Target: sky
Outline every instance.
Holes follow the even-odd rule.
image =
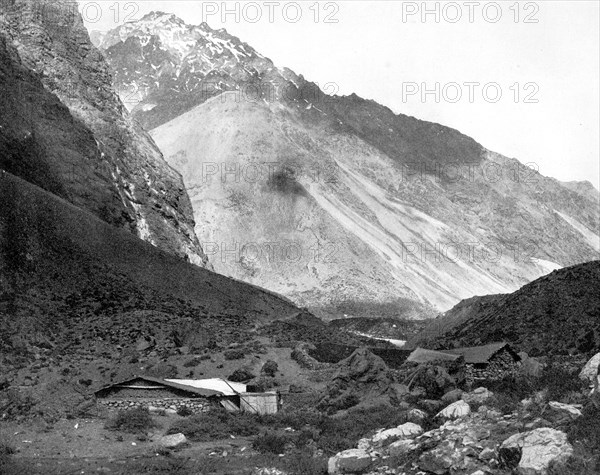
[[[600,188],[600,50],[600,1],[468,1],[446,2],[350,0],[346,1],[179,1],[78,1],[87,29],[105,31],[154,11],[174,13],[191,25],[205,21],[213,28],[224,28],[272,60],[279,67],[287,67],[320,85],[326,92],[347,95],[354,93],[387,106],[395,112],[450,126],[470,136],[488,149],[533,165],[543,174],[564,181],[587,180]]]

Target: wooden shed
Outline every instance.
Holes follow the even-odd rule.
[[[254,393],[240,393],[240,411],[245,412],[259,414],[263,415],[268,414],[275,414],[279,411],[281,404],[279,392],[271,391],[272,392]]]

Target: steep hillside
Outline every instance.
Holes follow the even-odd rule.
[[[600,350],[600,260],[555,271],[523,287],[512,294],[475,297],[462,302],[430,323],[421,333],[407,343],[407,348],[422,346],[440,349],[456,346],[467,346],[499,341],[508,341],[535,356],[540,355],[576,353],[594,353]]]
[[[150,137],[130,118],[112,87],[112,79],[108,67],[101,54],[92,46],[80,16],[74,12],[73,3],[65,0],[17,0],[0,3],[0,54],[2,58],[0,106],[0,166],[5,169],[91,212],[108,223],[128,230],[158,247],[200,265],[206,265],[206,258],[195,236],[192,210],[180,175],[168,165]]]
[[[187,322],[196,322],[204,332],[214,332],[215,339],[226,338],[230,332],[243,333],[260,322],[295,315],[299,311],[290,301],[258,288],[236,281],[183,261],[119,229],[113,228],[90,213],[82,210],[57,197],[6,172],[0,173],[0,315],[3,357],[11,361],[14,356],[31,357],[42,348],[67,346],[71,352],[97,346],[112,351],[119,345],[132,345],[129,330],[148,326],[142,315],[135,316],[136,312],[162,312],[162,316],[153,324],[171,331]]]
[[[420,317],[432,315],[476,294],[508,293],[556,268],[596,259],[600,256],[598,192],[565,186],[530,169],[518,162],[487,150],[456,130],[393,113],[388,108],[354,95],[343,97],[328,95],[288,69],[277,69],[270,60],[224,30],[211,30],[206,24],[191,26],[172,15],[157,12],[108,32],[99,45],[115,74],[115,86],[135,117],[148,128],[170,164],[182,173],[195,210],[196,231],[217,271],[269,288],[313,309],[373,306],[373,314],[388,304],[400,308],[392,313]]]

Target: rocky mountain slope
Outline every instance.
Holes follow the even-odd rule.
[[[28,365],[41,356],[65,359],[84,353],[92,360],[135,344],[137,337],[168,338],[173,349],[173,332],[180,332],[184,341],[193,336],[212,339],[216,342],[244,341],[258,322],[293,316],[300,311],[289,301],[264,290],[230,279],[184,261],[141,240],[122,229],[112,227],[95,216],[42,189],[6,172],[0,174],[0,331],[3,375],[13,368]]]
[[[407,343],[407,348],[422,346],[436,348],[450,348],[456,346],[468,346],[500,341],[508,341],[534,356],[552,354],[591,353],[600,351],[600,260],[555,271],[523,287],[514,293],[471,298],[462,302],[430,323],[421,333]]]
[[[108,67],[90,44],[79,17],[69,20],[65,2],[43,2],[50,10],[39,10],[40,3],[19,1],[3,4],[0,13],[0,369],[0,407],[6,404],[26,414],[34,407],[26,395],[33,390],[37,403],[49,405],[63,415],[68,399],[83,392],[75,377],[99,384],[117,376],[122,369],[130,373],[162,364],[170,356],[180,363],[190,350],[220,350],[252,340],[260,324],[297,315],[300,311],[292,302],[269,291],[215,273],[203,266],[207,260],[194,234],[190,203],[179,174],[169,167],[151,139],[129,116],[112,88]],[[144,352],[144,366],[139,365],[140,351]]]
[[[2,57],[0,83],[0,166],[5,169],[91,212],[108,223],[126,229],[158,247],[200,265],[206,265],[207,261],[195,235],[191,206],[180,175],[168,165],[152,140],[131,118],[113,89],[109,69],[101,54],[92,46],[80,16],[74,12],[73,2],[18,0],[0,4],[0,53]]]
[[[331,96],[288,69],[280,69],[254,49],[223,30],[212,30],[208,25],[190,26],[173,15],[157,12],[111,31],[97,40],[114,74],[116,88],[136,119],[149,130],[171,165],[182,173],[195,212],[196,232],[217,271],[274,290],[314,309],[375,305],[378,310],[389,304],[387,315],[414,317],[430,316],[474,295],[510,292],[553,269],[598,258],[598,191],[563,184],[491,151],[455,130],[393,113],[388,108],[356,96]]]

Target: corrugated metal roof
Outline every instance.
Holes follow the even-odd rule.
[[[228,381],[221,378],[211,378],[207,379],[194,380],[184,379],[167,379],[167,381],[181,385],[201,389],[217,391],[226,396],[234,396],[246,392],[246,384]]]
[[[205,387],[198,387],[190,385],[181,384],[179,380],[166,380],[149,376],[134,376],[134,377],[115,383],[106,386],[96,391],[95,394],[110,388],[115,387],[141,379],[146,381],[155,383],[180,390],[207,397],[214,396],[220,396],[225,395],[220,391]]]
[[[455,361],[461,358],[461,355],[455,354],[439,351],[424,349],[425,348],[417,348],[408,356],[407,361],[412,362],[419,363],[423,363],[437,361]]]
[[[462,355],[467,363],[475,364],[480,363],[486,363],[499,351],[508,346],[511,352],[515,354],[517,358],[519,358],[509,344],[505,342],[497,343],[474,347],[467,347],[448,350],[443,350],[447,353]]]

